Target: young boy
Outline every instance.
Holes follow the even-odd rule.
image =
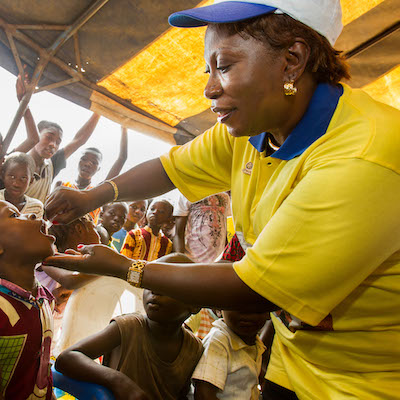
[[[78,175],[75,182],[63,182],[59,181],[54,186],[65,186],[80,190],[87,190],[92,188],[92,178],[100,169],[103,156],[100,150],[94,147],[90,147],[83,150],[81,157],[78,164]],[[127,148],[128,144],[127,137],[127,128],[122,127],[119,156],[111,168],[106,178],[106,180],[113,178],[119,174],[127,159]],[[98,219],[101,209],[99,208],[90,213],[95,224],[98,224]]]
[[[5,188],[5,189],[0,190],[0,200],[5,200],[15,205],[20,212],[24,214],[35,214],[37,218],[43,218],[43,205],[41,201],[30,197],[25,194],[27,192],[29,185],[33,179],[34,168],[35,166],[32,158],[25,153],[15,152],[7,156],[1,170],[1,175]]]
[[[112,391],[117,400],[124,400],[130,398],[136,398],[156,400],[173,400],[186,398],[189,387],[191,375],[202,353],[202,345],[200,340],[182,326],[183,321],[192,313],[199,311],[169,297],[156,294],[148,290],[144,290],[144,307],[146,312],[145,316],[136,313],[123,315],[116,318],[102,331],[72,346],[60,355],[56,362],[56,369],[64,374],[76,379],[92,382],[105,386]],[[89,360],[105,354],[105,365],[99,365]]]
[[[163,200],[154,200],[149,207],[146,215],[148,223],[144,228],[140,228],[130,231],[126,237],[125,241],[122,248],[121,253],[131,259],[138,259],[152,261],[170,253],[172,249],[172,242],[161,231],[161,227],[165,224],[169,222],[172,217],[173,211],[173,206],[167,200],[161,199]]]
[[[0,357],[0,398],[7,400],[28,399],[37,399],[50,400],[52,396],[52,377],[49,365],[53,323],[52,316],[54,301],[49,291],[38,283],[34,276],[34,269],[36,264],[45,258],[53,254],[54,237],[47,234],[44,221],[27,215],[21,215],[16,207],[10,203],[0,200]]]
[[[127,218],[128,212],[128,207],[126,203],[122,202],[113,203],[103,206],[99,216],[100,223],[96,227],[101,239],[101,243],[109,246],[115,249],[112,245],[112,235],[116,232],[120,230],[124,224]]]
[[[50,191],[51,185],[54,178],[66,165],[66,160],[80,147],[87,141],[93,132],[98,122],[100,116],[94,113],[90,118],[75,135],[71,142],[63,148],[58,150],[62,140],[63,132],[62,128],[54,122],[44,121],[39,122],[38,127],[40,140],[29,153],[35,161],[35,179],[29,188],[27,194],[44,202]],[[36,129],[35,124],[29,128]]]
[[[243,399],[258,400],[260,394],[258,388],[258,379],[261,369],[262,357],[265,347],[257,334],[264,325],[269,313],[245,313],[233,311],[222,311],[223,318],[214,322],[213,327],[207,336],[203,339],[204,353],[192,376],[195,386],[195,400],[208,399],[217,399],[232,400]]]
[[[125,223],[123,227],[119,231],[112,235],[112,242],[117,251],[120,252],[122,248],[122,246],[129,231],[139,228],[139,223],[143,220],[147,210],[147,200],[141,200],[129,203],[129,212]]]

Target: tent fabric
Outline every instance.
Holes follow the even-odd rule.
[[[208,77],[204,74],[203,47],[204,28],[182,29],[168,27],[167,17],[173,12],[199,5],[211,4],[211,0],[165,0],[161,2],[151,2],[144,0],[109,0],[77,31],[77,40],[70,38],[56,53],[57,62],[50,61],[46,67],[38,86],[42,87],[57,82],[69,80],[73,75],[84,78],[79,81],[49,90],[77,104],[100,113],[108,118],[149,135],[155,136],[170,143],[182,143],[198,135],[215,122],[215,117],[209,109],[210,102],[203,97],[203,89]],[[350,65],[352,78],[348,83],[353,87],[362,87],[379,99],[399,108],[400,86],[400,0],[342,0],[344,30],[334,47],[344,51]],[[93,4],[95,0],[59,0],[55,2],[28,2],[21,0],[3,0],[0,4],[0,65],[14,74],[18,72],[6,31],[19,33],[14,39],[20,58],[31,74],[38,61],[38,47],[45,49],[51,46],[64,29],[72,24]],[[76,42],[78,43],[81,68],[77,76]],[[54,30],[42,25],[58,25]]]

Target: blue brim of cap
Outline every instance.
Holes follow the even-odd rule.
[[[185,10],[171,14],[168,21],[171,26],[186,28],[184,27],[195,27],[204,26],[210,23],[230,23],[248,19],[269,13],[274,12],[277,8],[259,4],[233,1],[224,2],[203,7]]]

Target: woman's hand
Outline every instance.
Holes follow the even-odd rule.
[[[47,198],[45,205],[45,217],[54,223],[68,223],[80,217],[96,208],[88,191],[80,191],[75,189],[64,187],[59,187]]]
[[[57,253],[53,256],[47,258],[42,262],[46,265],[54,266],[70,270],[77,271],[89,274],[106,275],[118,277],[124,279],[126,279],[127,272],[132,262],[130,259],[118,253],[107,246],[103,245],[79,245],[78,248],[79,251],[67,250],[66,253]]]

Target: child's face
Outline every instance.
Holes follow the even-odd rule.
[[[96,227],[93,221],[85,221],[84,223],[83,221],[84,228],[80,234],[79,237],[79,242],[83,244],[99,244],[100,242],[100,237],[96,229]]]
[[[96,229],[95,224],[91,221],[77,221],[75,225],[73,225],[68,235],[66,246],[66,248],[70,248],[75,249],[78,244],[100,244],[100,237]]]
[[[102,213],[101,218],[103,227],[105,228],[110,235],[120,230],[124,224],[127,218],[128,210],[126,206],[122,204],[113,204],[106,207],[106,208]]]
[[[86,179],[86,180],[90,180],[93,176],[99,169],[100,165],[100,159],[98,154],[89,151],[84,153],[80,159],[78,166],[78,172],[80,177]]]
[[[10,203],[5,201],[0,201],[0,261],[9,262],[15,262],[15,264],[23,264],[36,263],[49,256],[54,253],[54,236],[48,235],[45,223],[42,219],[37,219],[33,216],[21,215],[16,207]]]
[[[146,212],[146,202],[144,201],[136,201],[129,204],[129,210],[128,219],[131,223],[135,224],[139,222],[144,216]]]
[[[170,221],[172,214],[172,208],[169,204],[160,201],[156,201],[151,204],[148,210],[147,214],[147,218],[149,225],[160,226]]]
[[[23,196],[27,190],[29,186],[31,179],[31,173],[27,165],[15,162],[11,162],[3,173],[3,180],[7,193],[14,198],[19,198]]]
[[[143,293],[143,303],[146,314],[150,320],[160,323],[181,323],[190,316],[191,312],[189,307],[181,302],[170,297],[153,293],[152,291],[145,289]]]
[[[56,152],[61,144],[62,136],[60,130],[47,128],[40,132],[40,139],[35,148],[37,152],[42,158],[47,159],[51,158]]]
[[[266,321],[268,316],[268,312],[258,313],[249,313],[234,311],[229,311],[223,310],[222,313],[225,322],[229,328],[246,342],[253,342],[256,336],[261,329],[264,325]]]

